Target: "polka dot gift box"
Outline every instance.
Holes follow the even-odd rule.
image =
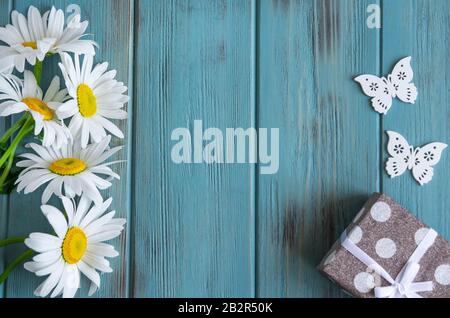
[[[317,268],[338,284],[346,291],[357,297],[368,298],[429,298],[450,297],[450,244],[433,230],[421,222],[391,198],[383,194],[375,193],[371,197],[320,264]]]

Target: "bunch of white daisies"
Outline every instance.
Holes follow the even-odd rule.
[[[32,233],[26,238],[13,238],[0,241],[0,247],[23,242],[30,249],[14,260],[0,277],[0,285],[17,265],[32,257],[32,261],[25,263],[25,268],[39,276],[49,276],[36,290],[35,295],[73,297],[80,286],[80,272],[91,281],[90,296],[100,287],[100,272],[112,272],[108,258],[119,256],[114,247],[103,242],[118,237],[124,228],[125,220],[114,218],[115,211],[106,213],[113,199],[103,200],[100,190],[109,189],[112,180],[120,177],[109,167],[117,162],[105,162],[122,147],[110,148],[111,134],[119,138],[124,138],[123,132],[110,120],[122,120],[128,117],[123,107],[128,102],[127,87],[115,79],[116,70],[108,70],[108,63],[94,65],[95,42],[83,38],[89,23],[77,15],[66,21],[62,10],[51,9],[42,15],[36,7],[30,7],[26,16],[14,11],[11,16],[11,23],[0,29],[0,116],[22,114],[0,140],[0,191],[6,192],[16,185],[19,192],[31,193],[46,184],[42,197],[42,211],[56,234]],[[43,73],[48,77],[43,66],[46,59],[58,59],[63,81],[56,75],[44,91],[41,86],[41,77]],[[15,164],[16,152],[24,138],[33,134],[35,141],[26,145],[30,152],[18,155],[23,159]],[[61,199],[63,210],[47,204],[53,194]],[[33,71],[26,70],[27,65],[33,66]],[[13,173],[17,167],[19,173]]]

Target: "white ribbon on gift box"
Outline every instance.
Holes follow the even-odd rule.
[[[344,231],[341,237],[341,245],[355,257],[373,270],[391,284],[390,286],[380,287],[375,287],[375,297],[380,298],[423,298],[417,293],[433,290],[433,281],[419,282],[413,282],[420,269],[419,263],[422,257],[433,244],[437,236],[437,232],[430,228],[424,238],[419,244],[405,265],[394,280],[387,271],[349,239]]]

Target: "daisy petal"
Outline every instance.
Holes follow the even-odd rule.
[[[47,218],[49,222],[60,239],[64,238],[66,234],[68,229],[68,225],[66,220],[62,213],[57,209],[52,206],[47,205],[43,205],[41,208],[42,211]]]
[[[100,276],[95,270],[95,269],[90,266],[83,261],[80,261],[77,265],[80,271],[93,283],[99,288],[100,286]]]

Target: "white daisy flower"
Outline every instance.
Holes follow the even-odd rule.
[[[115,211],[105,214],[113,199],[108,200],[90,208],[91,202],[86,197],[82,197],[78,205],[66,197],[61,197],[64,208],[64,213],[50,205],[43,205],[41,209],[55,232],[57,236],[44,233],[33,233],[24,241],[27,246],[38,253],[31,262],[24,263],[25,269],[39,276],[49,276],[35,291],[36,296],[45,297],[51,293],[51,298],[61,295],[65,298],[73,298],[80,286],[80,273],[84,274],[91,282],[89,296],[95,293],[100,286],[100,276],[98,272],[109,273],[113,271],[107,258],[115,257],[119,255],[112,245],[103,243],[120,235],[126,223],[125,219],[114,218]]]
[[[62,61],[59,65],[64,77],[69,96],[73,97],[58,109],[58,114],[62,119],[72,117],[70,122],[69,127],[74,137],[78,135],[81,139],[82,148],[86,147],[89,141],[97,143],[105,137],[107,131],[120,138],[124,138],[122,131],[108,119],[123,119],[127,118],[127,113],[122,109],[129,98],[123,94],[127,91],[127,87],[122,83],[115,80],[116,70],[106,72],[109,63],[104,63],[97,65],[93,68],[93,56],[84,56],[83,63],[80,69],[80,63],[79,56],[75,54],[73,62],[68,54],[61,54]]]
[[[7,116],[27,111],[31,114],[35,122],[34,134],[39,135],[43,130],[43,145],[47,147],[53,145],[58,148],[67,143],[71,136],[69,129],[64,124],[62,120],[58,118],[55,112],[58,108],[68,97],[66,89],[60,90],[60,81],[59,77],[55,76],[52,81],[44,96],[41,89],[37,84],[36,80],[32,72],[24,71],[24,82],[14,76],[0,75],[0,101],[5,100],[0,105],[0,116]]]
[[[25,194],[33,192],[41,186],[48,183],[48,184],[42,195],[42,203],[46,204],[53,194],[70,197],[85,195],[97,204],[102,203],[102,197],[99,190],[104,190],[110,187],[111,183],[108,179],[120,179],[119,175],[113,172],[109,166],[120,161],[102,163],[122,148],[121,146],[109,149],[110,135],[99,143],[90,145],[83,150],[78,140],[72,141],[58,149],[55,147],[46,147],[33,143],[29,144],[36,154],[32,153],[26,153],[19,156],[27,159],[17,163],[18,167],[26,168],[20,174],[16,182],[18,192],[24,191]]]
[[[36,60],[43,61],[47,53],[52,53],[71,52],[79,54],[95,54],[95,49],[96,43],[90,40],[85,40],[81,39],[88,26],[88,21],[80,22],[80,15],[75,15],[65,27],[64,14],[62,10],[57,10],[53,7],[42,16],[37,8],[30,6],[27,17],[17,11],[13,11],[11,15],[11,23],[0,29],[0,41],[6,43],[6,46],[0,46],[0,59],[13,59],[14,65],[19,72],[23,72],[25,67],[25,61],[35,66]]]

